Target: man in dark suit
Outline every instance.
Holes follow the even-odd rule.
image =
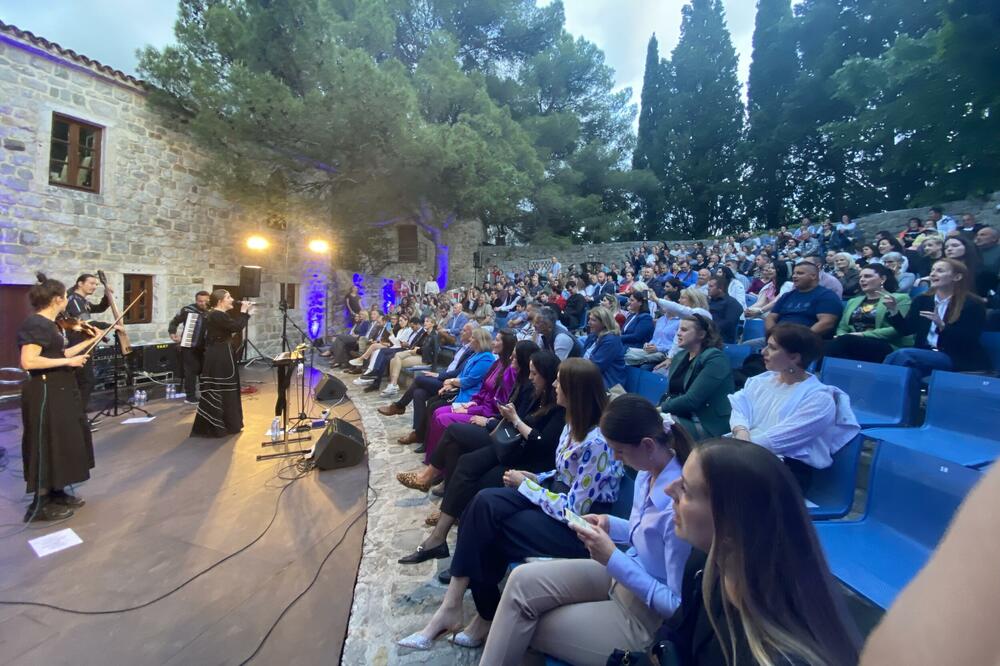
[[[427,401],[440,393],[446,379],[455,378],[460,374],[465,363],[473,354],[469,344],[472,332],[479,325],[471,320],[463,326],[460,336],[461,347],[456,353],[452,362],[445,371],[439,373],[426,371],[414,378],[407,390],[398,400],[378,409],[380,413],[386,416],[400,415],[405,413],[407,405],[412,401],[414,408],[413,419],[414,429],[410,434],[397,440],[401,443],[406,444],[416,443],[416,425],[422,422]]]

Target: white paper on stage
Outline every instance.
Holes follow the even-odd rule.
[[[134,417],[127,419],[122,422],[124,424],[147,423],[155,419],[155,416],[150,416],[146,417]]]
[[[67,528],[44,536],[33,539],[28,542],[39,558],[58,552],[67,548],[83,543],[82,539],[75,533],[73,529]]]

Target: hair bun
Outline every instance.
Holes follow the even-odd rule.
[[[48,279],[46,275],[42,272],[36,272],[36,278],[39,284],[41,284],[45,283]]]

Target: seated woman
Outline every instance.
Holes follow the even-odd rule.
[[[396,478],[402,485],[425,493],[435,484],[447,477],[444,461],[461,454],[461,450],[467,443],[447,434],[456,426],[466,426],[461,432],[469,439],[468,446],[477,448],[482,439],[470,433],[470,428],[487,435],[486,426],[492,421],[496,426],[500,405],[507,404],[517,390],[527,382],[529,372],[528,357],[539,348],[533,341],[518,341],[509,330],[504,330],[494,337],[492,351],[498,357],[488,372],[480,390],[468,403],[453,403],[439,407],[431,418],[425,440],[426,446],[425,465],[421,470],[397,473]],[[523,364],[516,362],[520,358]]]
[[[899,293],[904,293],[908,294],[913,287],[916,280],[916,275],[908,270],[908,260],[901,252],[888,252],[882,256],[882,265],[891,270],[897,282]]]
[[[859,269],[852,256],[846,252],[838,252],[834,259],[836,271],[835,275],[843,287],[842,298],[851,298],[857,295],[860,291],[859,280]]]
[[[755,664],[854,666],[857,662],[861,641],[830,572],[796,482],[775,456],[761,448],[727,438],[704,442],[692,452],[684,466],[682,478],[668,489],[674,503],[676,535],[694,547],[682,577],[681,605],[669,622],[669,633],[680,664],[687,666],[712,666],[726,664]],[[761,535],[782,535],[779,540]]]
[[[601,371],[607,390],[625,382],[625,347],[622,343],[619,327],[608,310],[602,307],[598,307],[591,310],[588,316],[588,323],[590,334],[584,342],[583,358],[593,361]]]
[[[787,264],[783,261],[774,260],[765,264],[761,272],[761,276],[765,283],[759,292],[757,301],[750,307],[746,309],[744,314],[748,318],[759,317],[769,312],[777,301],[779,297],[792,290],[793,286],[789,278]]]
[[[666,316],[679,319],[694,314],[700,314],[712,320],[712,315],[708,308],[708,298],[706,293],[694,287],[687,287],[681,291],[677,301],[675,302],[669,299],[659,299],[657,303]],[[654,371],[663,374],[667,374],[673,358],[679,352],[680,348],[675,338],[666,358],[654,367]]]
[[[824,355],[830,357],[844,358],[874,363],[882,363],[886,356],[901,347],[907,347],[913,344],[913,336],[903,336],[886,320],[887,310],[881,299],[885,293],[892,293],[901,311],[908,312],[911,300],[907,294],[899,293],[893,272],[887,266],[873,264],[861,269],[859,283],[863,294],[848,300],[834,338],[825,342]]]
[[[503,487],[504,472],[512,468],[538,474],[552,468],[557,444],[566,422],[565,409],[556,403],[554,385],[560,362],[557,356],[548,351],[537,351],[531,354],[529,384],[514,397],[514,408],[507,404],[500,407],[503,418],[497,425],[507,423],[513,426],[521,437],[517,443],[501,446],[491,438],[491,430],[470,424],[454,424],[448,428],[431,464],[443,471],[448,480],[440,510],[434,512],[424,521],[435,528],[414,553],[399,560],[401,564],[419,563],[434,556],[444,545],[451,528],[479,490]]]
[[[817,378],[806,370],[821,354],[822,342],[818,335],[806,326],[785,323],[774,326],[762,355],[767,371],[747,380],[744,388],[729,397],[732,407],[730,422],[733,437],[757,444],[784,458],[805,492],[813,470],[831,466],[833,455],[856,436],[860,429],[852,410],[848,396],[838,388],[822,384]]]
[[[626,317],[625,313],[621,311],[620,303],[615,295],[607,294],[600,299],[600,306],[606,308],[613,316],[617,324],[621,325],[624,324]]]
[[[378,313],[374,317],[366,339],[367,343],[362,354],[358,357],[350,360],[348,372],[352,374],[363,374],[365,365],[376,351],[380,349],[391,347],[400,328],[398,315],[394,314],[388,315]],[[359,385],[366,385],[368,382],[360,382]]]
[[[645,291],[633,290],[629,296],[627,307],[629,313],[624,324],[620,328],[620,341],[627,348],[634,348],[641,349],[652,337],[655,325],[651,316]]]
[[[996,277],[984,268],[981,254],[974,242],[967,237],[960,235],[947,238],[944,244],[944,257],[959,261],[965,265],[971,277],[970,288],[972,292],[981,297],[987,297]]]
[[[643,654],[652,644],[663,619],[671,617],[681,603],[680,584],[691,547],[676,536],[673,501],[665,490],[680,477],[682,467],[694,445],[688,433],[669,416],[661,414],[642,396],[626,394],[611,401],[601,420],[601,431],[618,460],[638,470],[629,520],[599,513],[583,516],[595,529],[573,528],[590,552],[591,560],[559,560],[526,564],[514,570],[508,578],[482,655],[481,664],[516,666],[525,663],[528,647],[579,666],[606,664],[612,647]],[[615,548],[615,544],[628,544],[626,552]]]
[[[467,392],[461,392],[452,403],[437,408],[429,418],[424,440],[426,450],[424,460],[427,464],[443,432],[450,424],[461,422],[467,423],[472,416],[481,416],[492,418],[498,416],[497,405],[507,403],[514,385],[515,372],[510,371],[511,361],[517,339],[511,331],[506,329],[495,335],[490,348],[495,360],[486,373],[478,391],[469,398]]]
[[[720,436],[728,432],[731,407],[728,397],[735,389],[731,366],[722,349],[722,340],[712,320],[701,314],[693,314],[682,319],[677,337],[680,350],[675,356],[670,366],[668,389],[660,404],[661,411],[672,415],[696,440]]]
[[[931,290],[914,298],[908,312],[904,312],[895,296],[884,294],[883,301],[889,315],[886,320],[901,334],[914,336],[914,347],[900,349],[888,355],[883,362],[914,368],[922,378],[936,369],[961,372],[988,370],[992,365],[980,341],[985,322],[985,310],[982,300],[971,292],[972,275],[964,264],[954,259],[942,259],[934,262],[930,275]]]
[[[444,406],[450,407],[450,402],[466,403],[470,401],[479,392],[488,373],[494,366],[497,358],[491,351],[493,339],[490,333],[479,326],[471,331],[469,345],[472,355],[464,363],[458,376],[444,381],[438,394],[427,401],[421,420],[414,423],[414,431],[407,436],[408,443],[425,442],[429,427],[438,408]],[[453,400],[448,397],[449,391],[458,391]],[[424,446],[422,445],[415,452],[424,453]]]
[[[444,633],[461,629],[463,623],[462,602],[466,589],[471,589],[478,614],[464,630],[464,642],[474,646],[485,637],[500,599],[499,583],[505,575],[510,562],[536,556],[587,558],[588,551],[567,524],[566,508],[578,514],[608,512],[617,496],[623,469],[613,456],[598,426],[607,399],[601,372],[591,361],[572,357],[561,364],[556,384],[557,403],[566,408],[567,420],[556,453],[556,469],[538,475],[518,470],[507,471],[504,476],[505,488],[488,488],[479,492],[462,514],[455,554],[451,563],[451,579],[442,604],[422,630],[399,641],[400,646],[426,650]],[[448,552],[445,546],[437,557],[446,557]]]
[[[384,397],[393,397],[399,392],[399,378],[402,371],[407,368],[422,364],[432,364],[437,350],[434,333],[437,327],[435,318],[431,315],[422,318],[422,328],[409,341],[406,348],[393,355],[388,363],[387,370],[389,383],[380,395]]]

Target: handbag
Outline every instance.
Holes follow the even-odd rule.
[[[498,460],[501,464],[513,464],[520,452],[524,444],[524,440],[517,428],[510,421],[504,420],[490,433],[491,441]]]

